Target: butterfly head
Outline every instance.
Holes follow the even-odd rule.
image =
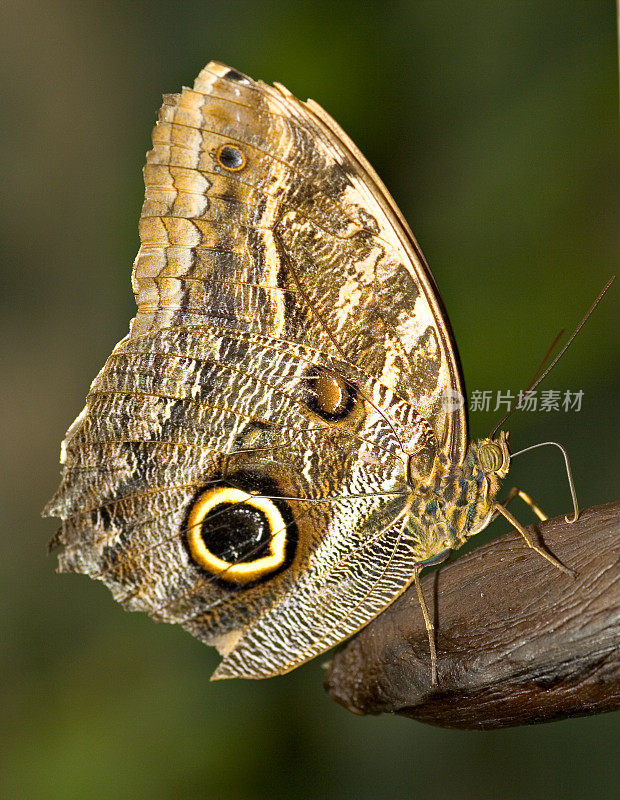
[[[508,433],[500,432],[496,438],[486,438],[471,443],[466,457],[465,470],[471,470],[471,478],[479,488],[475,506],[470,506],[463,533],[465,539],[479,532],[488,525],[491,519],[493,506],[502,481],[508,473],[510,464],[510,452],[508,444]]]
[[[508,432],[501,431],[497,437],[481,439],[471,443],[466,458],[466,464],[472,471],[473,475],[477,470],[487,476],[496,476],[499,481],[505,478],[509,470],[511,456],[508,444]]]

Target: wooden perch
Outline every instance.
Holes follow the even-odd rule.
[[[559,571],[527,547],[519,533],[510,532],[422,578],[423,591],[436,627],[438,686],[431,686],[428,638],[413,586],[334,657],[324,683],[330,696],[357,714],[392,712],[445,728],[488,729],[540,722],[613,710],[620,707],[620,501],[584,510],[576,524],[567,524],[563,516],[532,527],[545,548],[577,573],[575,579]]]

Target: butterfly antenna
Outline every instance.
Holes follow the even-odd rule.
[[[546,364],[547,364],[551,356],[555,350],[565,332],[565,329],[561,329],[557,334],[539,365],[536,371],[532,377],[528,386],[524,391],[526,392],[531,391],[533,386],[539,377]]]
[[[536,371],[532,377],[526,389],[519,393],[524,398],[528,393],[532,391],[541,373],[565,332],[565,329],[561,329],[557,334],[540,363]],[[507,411],[494,428],[490,435],[491,439],[495,433],[517,409],[517,405],[513,401]]]
[[[531,450],[544,446],[552,445],[560,449],[564,458],[566,471],[573,504],[573,509],[574,513],[572,518],[565,516],[566,522],[570,524],[577,522],[579,514],[579,507],[573,478],[568,454],[565,448],[560,443],[549,441],[532,445],[522,449],[511,455],[511,459]]]
[[[557,336],[548,351],[537,370],[535,375],[527,389],[520,394],[523,395],[533,391],[546,377],[562,357],[604,296],[615,279],[615,276],[612,276],[601,291],[579,323],[563,347],[546,369],[541,373],[544,365],[555,348],[563,332],[562,330]],[[517,408],[514,401],[506,413],[494,427],[488,437],[492,439],[497,431],[512,414]]]

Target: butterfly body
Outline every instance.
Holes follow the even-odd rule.
[[[485,439],[470,443],[463,465],[450,465],[443,469],[438,463],[424,482],[413,486],[409,502],[410,508],[406,526],[413,531],[417,539],[417,545],[414,550],[416,563],[420,564],[429,561],[443,551],[458,549],[472,536],[480,531],[489,523],[499,488],[508,471],[510,460],[506,434],[502,433],[497,440]]]
[[[353,633],[375,616],[411,582],[416,565],[462,543],[489,522],[497,489],[510,464],[506,436],[468,444],[458,358],[434,283],[415,239],[376,174],[344,132],[314,102],[302,103],[281,86],[269,87],[213,61],[200,74],[193,89],[165,97],[145,169],[146,194],[140,222],[141,245],[131,277],[138,309],[127,336],[118,344],[90,388],[85,408],[68,431],[62,450],[63,480],[46,513],[62,517],[60,568],[101,579],[127,609],[145,611],[157,620],[178,623],[225,655],[215,677],[263,677],[288,671]]]

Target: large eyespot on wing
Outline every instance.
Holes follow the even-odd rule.
[[[223,481],[200,492],[191,506],[185,526],[185,535],[190,555],[193,561],[216,580],[226,584],[246,586],[257,581],[269,579],[292,563],[297,541],[296,528],[293,517],[284,513],[276,498],[249,493]]]
[[[351,531],[333,526],[315,553],[312,565],[299,576],[293,591],[278,599],[277,603],[231,639],[222,662],[213,675],[213,679],[241,677],[248,678],[263,678],[285,673],[327,650],[364,626],[396,598],[412,581],[412,541],[403,519],[399,517],[396,501],[395,507],[368,516],[364,529]]]
[[[281,86],[271,87],[212,61],[199,75],[193,88],[165,97],[145,169],[146,196],[140,224],[141,246],[134,267],[133,282],[139,309],[130,334],[135,337],[171,325],[202,325],[234,328],[297,343],[312,343],[325,359],[332,359],[362,378],[360,390],[377,397],[382,409],[402,400],[434,429],[438,447],[454,462],[461,463],[466,448],[466,422],[463,404],[445,404],[445,397],[463,396],[458,361],[447,319],[426,262],[408,226],[373,169],[338,125],[315,102],[301,103]],[[397,432],[405,447],[413,432],[406,426]]]

